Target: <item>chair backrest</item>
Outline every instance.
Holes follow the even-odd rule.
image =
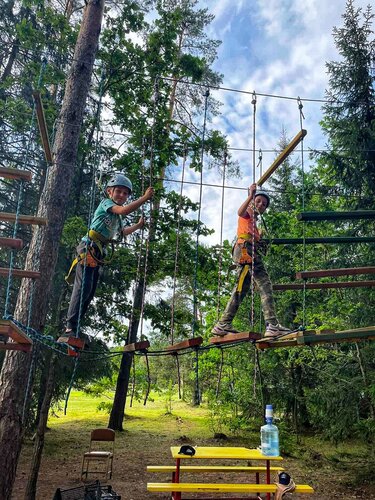
[[[91,441],[114,441],[115,439],[115,431],[111,429],[107,428],[100,428],[92,430],[91,435]]]

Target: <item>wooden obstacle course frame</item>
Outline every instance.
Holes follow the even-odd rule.
[[[0,177],[9,179],[30,181],[32,178],[32,172],[27,170],[22,170],[13,168],[1,167],[0,168]]]
[[[368,267],[348,268],[341,268],[321,270],[301,271],[296,273],[296,279],[300,279],[328,277],[342,276],[346,275],[351,276],[349,275],[370,274],[375,274],[375,266],[366,266]]]
[[[216,335],[210,338],[209,341],[210,344],[220,347],[220,345],[230,344],[238,342],[251,341],[256,341],[261,338],[261,334],[257,332],[247,331],[249,332],[229,333],[222,336]]]
[[[47,127],[45,117],[43,105],[41,100],[41,96],[39,91],[33,91],[33,97],[36,108],[37,119],[43,148],[45,156],[47,163],[51,164],[53,163],[53,159],[50,146]]]
[[[0,320],[0,337],[6,338],[6,342],[0,341],[0,350],[14,350],[26,352],[30,352],[32,347],[33,343],[32,339],[27,336],[13,321],[9,320]],[[9,337],[13,342],[7,342]]]
[[[41,225],[47,225],[47,219],[43,217],[34,216],[26,215],[19,215],[16,221],[20,224]],[[12,213],[0,212],[0,221],[9,222],[15,222],[16,220],[16,214]]]
[[[375,280],[368,280],[362,281],[356,280],[358,281],[334,282],[310,283],[298,283],[276,284],[273,285],[273,291],[301,290],[305,288],[308,290],[335,289],[344,288],[350,288],[375,287]]]
[[[165,350],[170,353],[173,354],[174,352],[190,348],[194,348],[200,346],[203,342],[203,338],[199,336],[200,337],[194,337],[183,341],[178,343],[167,346]]]
[[[23,278],[29,278],[36,279],[40,278],[40,272],[38,271],[27,270],[4,268],[0,267],[0,276],[4,277],[8,277],[9,275],[10,269],[12,277]]]
[[[23,248],[23,241],[20,239],[16,238],[12,238],[0,237],[0,247],[6,248],[10,248],[14,249],[19,250]]]

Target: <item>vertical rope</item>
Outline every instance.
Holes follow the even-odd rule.
[[[151,383],[150,371],[149,362],[148,356],[146,351],[145,355],[145,359],[147,371],[147,385],[146,392],[144,400],[144,406],[146,405],[150,391]],[[134,355],[133,356],[134,358]]]
[[[224,362],[224,352],[222,348],[220,346],[221,359],[219,368],[219,372],[218,377],[216,389],[216,398],[218,398],[220,390],[221,381]]]
[[[305,211],[305,183],[304,160],[304,140],[302,137],[301,144],[301,159],[302,181],[302,211]],[[306,244],[305,223],[304,221],[302,226],[303,234],[303,244],[302,265],[302,269],[305,270],[306,260]],[[303,307],[302,325],[304,328],[306,321],[306,280],[303,280]],[[303,112],[303,105],[301,100],[298,96],[297,101],[299,111],[300,125],[300,129],[303,130],[303,119],[305,119]]]
[[[253,91],[251,104],[253,105],[253,182],[254,184],[256,182],[255,177],[255,164],[256,166],[255,153],[256,133],[256,109],[257,97],[255,91]]]
[[[132,407],[134,395],[135,393],[136,374],[135,361],[135,356],[134,356],[130,359],[132,359],[132,366],[133,370],[132,371],[133,375],[132,380],[133,378],[131,397],[130,403],[130,407]]]
[[[218,283],[217,306],[217,321],[219,320],[220,310],[221,283],[222,266],[223,256],[222,258],[223,252],[223,232],[224,210],[225,183],[225,182],[228,151],[225,147],[224,156],[222,183],[221,208],[220,231],[219,253],[218,266]]]
[[[200,222],[201,212],[202,199],[203,185],[203,166],[204,152],[205,138],[207,117],[208,105],[208,98],[210,94],[208,88],[203,96],[205,96],[204,111],[204,116],[201,147],[201,158],[200,183],[198,212],[197,225],[196,247],[195,258],[194,274],[193,289],[193,313],[192,336],[194,337],[195,330],[197,317],[197,280],[198,268],[199,246],[200,227],[201,221]]]
[[[64,415],[66,415],[68,403],[70,395],[73,385],[74,380],[78,365],[79,358],[78,354],[77,357],[75,359],[73,371],[72,375],[67,392],[67,394],[65,400],[64,411]]]
[[[184,153],[182,167],[182,171],[180,189],[180,195],[178,213],[178,215],[176,241],[175,260],[174,264],[173,285],[172,293],[171,316],[171,343],[173,346],[174,340],[174,326],[175,304],[175,299],[178,265],[179,245],[180,231],[181,219],[182,199],[184,182],[185,170],[187,156],[186,143],[184,146]]]
[[[251,243],[252,247],[251,272],[251,300],[250,319],[250,323],[253,330],[254,328],[255,317],[254,308],[255,294],[254,271],[255,249],[255,229],[256,225],[255,216],[255,207],[253,204],[252,208],[253,212],[253,222]],[[252,166],[253,174],[253,183],[255,183],[255,178],[256,162],[255,158],[256,136],[256,106],[257,100],[255,91],[254,90],[252,99],[253,111],[253,148],[252,146],[253,154],[253,168]]]

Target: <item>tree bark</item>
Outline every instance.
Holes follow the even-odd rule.
[[[104,0],[89,0],[85,8],[81,26],[76,45],[72,67],[66,85],[64,99],[59,119],[54,149],[55,161],[49,170],[42,196],[39,203],[38,215],[48,218],[47,226],[37,228],[34,232],[26,260],[26,269],[39,268],[42,277],[36,282],[31,319],[31,326],[39,331],[43,330],[46,317],[51,286],[57,259],[60,240],[69,199],[69,194],[76,163],[80,130],[96,54],[104,7]],[[0,499],[5,500],[10,499],[15,478],[17,464],[22,443],[23,426],[22,419],[22,411],[25,389],[31,358],[30,354],[8,351],[5,358],[0,378]],[[23,280],[18,296],[14,317],[25,325],[28,317],[27,305],[30,301],[32,286],[29,280]]]
[[[37,428],[32,458],[28,480],[25,493],[24,500],[35,500],[38,475],[45,441],[45,432],[48,418],[48,414],[53,393],[55,376],[56,356],[54,353],[49,359],[49,369],[48,378],[44,394],[43,402],[41,407],[40,416]]]

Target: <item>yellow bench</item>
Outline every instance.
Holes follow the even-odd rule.
[[[188,492],[192,493],[195,492],[224,493],[274,493],[278,490],[276,484],[224,484],[216,483],[218,484],[202,483],[147,483],[147,490],[151,492]],[[313,488],[308,485],[296,485],[295,489],[293,493],[302,494],[310,494],[314,493]]]
[[[180,471],[187,472],[203,472],[201,473],[210,472],[246,472],[255,473],[266,472],[267,468],[264,466],[204,466],[180,466]],[[172,465],[171,466],[147,466],[147,472],[159,472],[161,473],[172,472],[172,473],[176,471],[176,466]],[[285,469],[281,467],[270,467],[271,472],[283,471]]]

